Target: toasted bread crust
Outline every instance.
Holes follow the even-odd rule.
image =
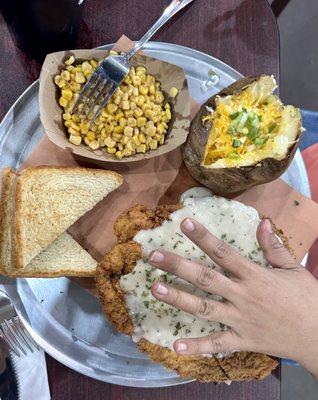
[[[12,185],[12,181],[16,176],[14,170],[10,168],[4,168],[2,174],[2,183],[0,205],[0,273],[5,274],[8,272],[8,261],[7,257],[5,253],[7,249],[8,243],[7,244],[8,236],[8,232],[7,228],[9,215],[8,214],[9,206],[9,202],[11,202],[10,189],[10,185]]]
[[[159,207],[151,211],[145,206],[137,205],[127,210],[119,216],[114,225],[115,232],[119,243],[112,248],[98,265],[95,279],[103,309],[108,318],[115,326],[118,331],[132,336],[134,326],[126,307],[124,293],[119,284],[120,276],[131,272],[135,265],[136,261],[142,257],[141,246],[131,240],[139,230],[153,228],[162,224],[164,220],[167,220],[172,212],[183,206],[179,205]],[[246,381],[256,379],[261,379],[269,375],[278,364],[276,360],[264,354],[248,352],[238,352],[228,357],[221,359],[215,357],[187,356],[180,355],[167,348],[151,343],[145,339],[141,339],[137,345],[140,350],[147,353],[153,361],[162,363],[166,368],[176,371],[182,377],[193,378],[203,382],[222,382],[228,380]]]

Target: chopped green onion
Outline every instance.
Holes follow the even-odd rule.
[[[236,139],[234,139],[232,143],[232,145],[234,148],[238,148],[239,147],[243,144],[242,143],[240,140]]]

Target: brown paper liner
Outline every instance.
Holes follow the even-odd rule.
[[[177,203],[181,194],[192,186],[200,186],[190,175],[182,162],[179,148],[161,156],[133,163],[109,163],[107,167],[123,175],[124,183],[118,190],[112,193],[92,210],[75,223],[69,230],[73,237],[94,257],[98,260],[117,242],[113,232],[114,221],[120,213],[132,205],[140,203],[152,208],[159,204]],[[299,261],[303,258],[318,235],[318,204],[303,196],[279,179],[270,183],[255,187],[236,198],[246,204],[255,207],[261,215],[269,217],[284,233],[289,240],[290,245]],[[79,160],[74,158],[71,152],[66,151],[54,145],[46,136],[38,145],[24,165],[24,166],[49,165],[60,165],[69,166],[84,165]],[[95,294],[93,279],[82,278],[75,281]],[[124,43],[125,49],[130,48],[127,38],[122,38],[117,44],[117,49],[121,49],[119,44]],[[85,161],[84,166],[90,166]]]

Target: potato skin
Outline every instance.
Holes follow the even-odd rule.
[[[259,162],[255,165],[242,167],[210,169],[205,167],[201,164],[203,160],[205,147],[208,139],[211,127],[211,123],[207,122],[203,124],[202,119],[210,114],[206,106],[215,109],[215,105],[216,96],[226,96],[240,91],[244,88],[260,78],[260,76],[256,77],[247,77],[235,82],[212,97],[200,107],[200,109],[191,123],[190,130],[187,141],[181,148],[182,157],[185,164],[190,173],[198,182],[212,190],[213,194],[229,197],[233,197],[257,185],[263,184],[274,180],[281,176],[288,167],[291,162],[299,144],[299,140],[290,148],[287,157],[282,160],[276,160],[272,158],[266,158]],[[301,133],[301,121],[300,119],[298,135],[298,139]]]

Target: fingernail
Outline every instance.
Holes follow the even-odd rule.
[[[164,259],[164,254],[159,251],[153,251],[150,255],[149,259],[151,262],[158,263],[162,262]]]
[[[272,228],[271,222],[267,219],[265,219],[264,224],[264,229],[269,233],[273,233]]]
[[[187,350],[188,348],[187,344],[184,342],[177,342],[176,345],[176,349],[178,352],[182,352]]]
[[[158,284],[156,288],[156,293],[163,295],[169,294],[168,293],[168,288],[165,286],[161,284]]]
[[[190,232],[194,231],[195,227],[194,223],[188,218],[184,220],[182,224],[183,228],[187,231]]]

